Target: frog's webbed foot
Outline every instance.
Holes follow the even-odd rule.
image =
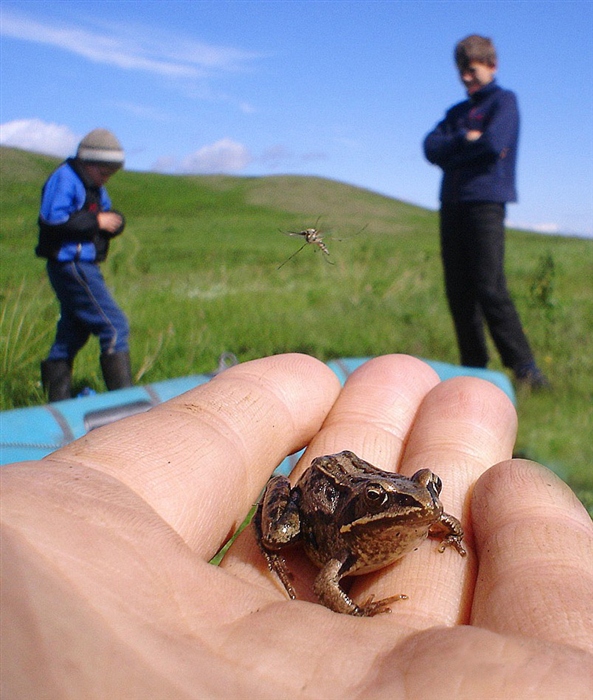
[[[401,594],[374,601],[374,595],[372,595],[360,606],[356,606],[356,611],[352,612],[352,615],[364,617],[371,617],[379,614],[392,612],[390,605],[395,602],[401,600],[407,600],[408,596],[404,594]]]
[[[429,536],[432,538],[442,540],[438,550],[441,554],[446,548],[450,546],[454,547],[460,556],[466,556],[467,552],[461,543],[464,535],[461,524],[457,518],[444,512],[439,522],[434,524],[429,531]]]
[[[374,601],[374,596],[370,596],[362,606],[357,605],[346,593],[339,584],[341,576],[342,564],[337,560],[331,560],[320,571],[314,582],[314,591],[322,604],[335,612],[362,617],[369,617],[384,613],[392,612],[389,605],[398,600],[407,599],[408,596],[402,594]]]
[[[439,553],[443,553],[447,547],[454,547],[460,556],[464,557],[468,554],[462,544],[460,536],[452,535],[443,539],[438,549]]]

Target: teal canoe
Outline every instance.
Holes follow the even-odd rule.
[[[156,405],[209,381],[213,375],[192,375],[105,393],[81,397],[49,404],[0,412],[0,465],[26,460],[38,460],[59,448],[83,436],[94,429],[131,415],[145,411]],[[469,368],[431,360],[423,360],[434,369],[442,380],[458,376],[474,376],[490,381],[499,387],[515,403],[515,395],[511,381],[504,373],[483,369]],[[343,384],[351,373],[370,358],[344,358],[327,362]],[[296,461],[296,456],[284,460],[278,469],[287,474]]]

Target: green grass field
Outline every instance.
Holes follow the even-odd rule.
[[[108,186],[115,207],[125,212],[128,223],[125,234],[113,242],[111,255],[102,270],[131,323],[133,367],[137,382],[143,383],[214,370],[220,352],[231,351],[242,361],[284,351],[303,351],[324,360],[399,352],[455,363],[459,359],[443,289],[438,243],[436,213],[342,183],[316,178],[285,176],[253,178],[218,176],[183,177],[123,171]],[[552,393],[518,392],[519,433],[516,452],[550,466],[575,489],[582,500],[593,511],[593,353],[590,346],[593,335],[593,241],[509,231],[507,246],[507,273],[511,290],[538,360],[554,385]],[[58,161],[49,157],[1,148],[0,197],[2,229],[2,297],[0,359],[2,366],[1,409],[43,403],[38,368],[52,341],[58,309],[41,260],[34,257],[40,187]],[[75,387],[89,386],[103,391],[94,339],[80,354],[75,365]],[[317,224],[331,253],[329,257],[310,245],[278,269],[303,241],[281,234]],[[491,368],[503,369],[493,350]]]

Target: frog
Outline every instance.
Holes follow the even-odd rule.
[[[287,476],[276,474],[270,478],[257,505],[253,521],[257,541],[271,571],[277,575],[291,600],[297,598],[283,551],[300,542],[307,556],[319,569],[313,585],[314,592],[320,603],[335,612],[361,617],[368,617],[391,612],[391,603],[409,598],[404,593],[377,600],[372,595],[360,605],[353,601],[341,585],[342,578],[373,572],[386,567],[418,547],[428,537],[440,540],[439,553],[452,546],[463,558],[467,554],[462,543],[464,533],[460,521],[445,512],[439,498],[442,488],[442,480],[428,468],[421,469],[410,477],[382,470],[348,450],[315,458],[293,488]]]

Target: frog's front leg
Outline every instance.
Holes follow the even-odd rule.
[[[331,559],[321,570],[314,581],[314,591],[323,605],[335,612],[356,616],[369,617],[384,613],[391,612],[389,605],[398,600],[407,599],[407,596],[402,594],[389,597],[375,602],[372,596],[368,598],[362,606],[358,606],[346,593],[340,586],[340,581],[348,567],[336,559]]]
[[[466,556],[467,553],[463,546],[462,541],[464,534],[460,521],[456,518],[444,512],[439,521],[430,528],[429,533],[430,537],[441,541],[439,552],[444,552],[445,548],[449,546],[453,546],[461,556]]]
[[[292,600],[296,599],[296,593],[290,579],[291,575],[284,558],[278,551],[295,542],[300,536],[300,520],[298,508],[298,498],[296,492],[291,489],[290,483],[285,476],[273,476],[268,482],[254,516],[253,523],[256,533],[256,539],[271,571],[277,575]]]
[[[300,518],[298,506],[298,493],[292,489],[289,481],[285,476],[277,475],[270,478],[267,484],[258,508],[261,519],[261,540],[264,547],[269,550],[277,550],[294,543],[300,536]]]

